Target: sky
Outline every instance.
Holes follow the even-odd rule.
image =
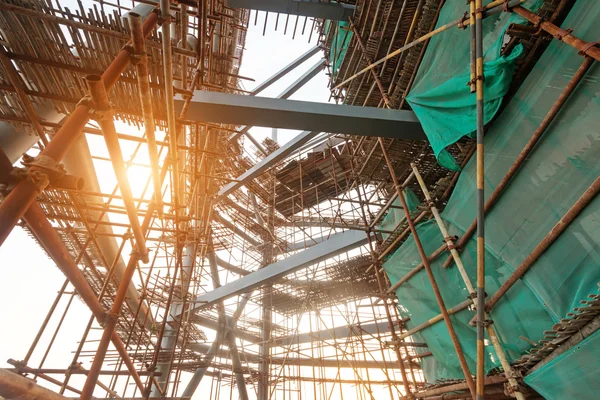
[[[10,358],[18,360],[23,359],[49,309],[65,279],[63,275],[40,247],[21,228],[16,227],[0,249],[1,270],[0,289],[0,302],[2,309],[0,316],[0,367],[10,367],[6,360]],[[298,32],[294,41],[290,31],[284,36],[281,20],[278,32],[274,31],[275,18],[271,13],[267,27],[267,35],[263,36],[264,13],[259,13],[258,24],[254,26],[254,13],[251,19],[240,75],[254,78],[255,82],[245,82],[245,87],[250,90],[316,44],[316,31],[312,36],[312,43],[308,42],[310,23],[304,36]],[[89,309],[75,296],[44,365],[53,368],[66,368],[71,361],[72,354],[90,316]],[[290,98],[292,99],[322,102],[327,102],[329,97],[327,85],[328,77],[322,72]],[[29,364],[33,367],[37,367],[67,304],[72,297],[70,285],[67,289],[68,294],[63,296],[49,325]],[[260,96],[274,97],[315,63],[323,54],[319,53],[264,92]],[[271,128],[252,128],[251,133],[260,140],[271,135]],[[279,143],[287,142],[295,133],[291,131],[279,130]],[[76,9],[75,0],[62,0],[61,5]],[[83,384],[83,376],[72,378],[73,385],[80,388]],[[100,328],[95,324],[92,334],[99,338]],[[112,178],[107,182],[101,182],[103,188],[115,184]],[[89,368],[91,358],[82,358],[85,367]],[[84,6],[89,7],[96,2],[84,0]],[[90,138],[92,144],[101,137]]]

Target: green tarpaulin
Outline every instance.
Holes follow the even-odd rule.
[[[600,174],[600,69],[596,62],[552,124],[486,219],[486,293],[492,295]],[[543,339],[543,331],[549,329],[590,293],[596,293],[596,285],[600,280],[600,199],[595,198],[524,276],[512,287],[491,312],[501,342],[511,360],[521,357],[531,346],[524,338],[535,341]],[[485,137],[485,197],[490,195],[578,68],[583,60],[576,50],[554,39],[516,94],[493,123]],[[464,378],[445,325],[441,322],[411,337],[416,341],[426,341],[433,356],[423,360],[424,373],[429,381],[445,378]],[[451,234],[461,236],[476,216],[475,163],[474,157],[466,166],[442,215]],[[401,314],[411,318],[407,325],[411,328],[441,313],[426,275],[422,270],[397,290]],[[576,27],[574,34],[586,41],[596,41],[600,36],[600,9],[594,0],[578,0],[562,27]],[[431,264],[448,309],[465,300],[467,293],[456,267],[442,269],[443,257]],[[384,265],[392,285],[421,261],[411,236]],[[468,323],[474,312],[466,310],[452,317],[471,371],[475,371],[476,332]],[[434,222],[425,222],[417,228],[427,254],[431,253],[441,245],[442,236]],[[462,251],[462,259],[473,283],[476,277],[476,244],[473,238]],[[550,385],[553,374],[549,373],[529,382],[535,389],[543,392],[544,385]],[[486,371],[500,365],[488,342]],[[446,45],[450,52],[459,40],[453,36],[446,36]],[[589,398],[558,395],[552,398]],[[463,32],[461,40],[468,42],[468,32]],[[444,7],[454,7],[454,1]],[[429,46],[428,53],[436,49]]]

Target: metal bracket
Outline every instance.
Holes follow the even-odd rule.
[[[562,41],[565,36],[570,36],[573,31],[573,29],[569,28],[567,29],[559,29],[559,31],[557,34],[553,35],[554,38],[560,41]]]
[[[35,157],[24,154],[22,160],[22,164],[27,168],[27,180],[28,180],[37,186],[42,190],[48,186],[51,180],[56,180],[64,177],[66,173],[64,166],[52,158],[41,154]]]
[[[585,45],[578,53],[580,55],[585,56],[587,52],[587,51],[596,46],[600,45],[600,41],[596,41],[598,42],[590,42]]]
[[[457,26],[460,29],[466,29],[467,27],[464,22],[470,19],[469,18],[468,12],[464,12],[463,16]],[[466,3],[469,4],[469,2]]]
[[[130,53],[130,62],[133,66],[137,66],[139,64],[147,64],[148,62],[148,57],[146,52],[141,52],[143,53]]]
[[[107,109],[101,110],[95,108],[91,108],[89,112],[90,118],[98,122],[107,121],[112,121],[114,116],[114,113],[112,107],[108,107]]]

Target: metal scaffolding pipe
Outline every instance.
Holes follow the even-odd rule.
[[[522,277],[575,219],[595,197],[600,190],[600,177],[597,177],[595,180],[555,225],[534,249],[511,275],[485,304],[485,309],[489,312],[495,305],[517,281]]]
[[[152,174],[152,178],[154,189],[154,199],[159,214],[162,218],[163,212],[161,182],[159,174],[159,159],[155,134],[156,127],[153,113],[151,93],[149,79],[148,58],[145,52],[144,38],[142,26],[142,19],[140,15],[132,12],[128,14],[131,32],[133,47],[133,58],[136,69],[139,93],[144,121],[145,131]]]
[[[528,10],[519,6],[513,8],[512,11],[527,20],[535,26],[540,28],[550,34],[555,38],[575,48],[580,54],[589,56],[600,62],[600,49],[597,45],[597,42],[586,42],[578,38],[572,34],[571,30],[567,30],[559,27]]]
[[[44,399],[45,400],[66,400],[67,398],[38,385],[32,380],[26,378],[2,368],[0,371],[0,396],[7,399],[32,400]]]
[[[135,240],[140,259],[145,263],[149,263],[148,250],[145,244],[145,236],[142,231],[137,214],[137,209],[133,200],[133,196],[127,175],[127,171],[113,120],[114,116],[111,110],[105,86],[101,77],[96,75],[86,76],[86,79],[92,100],[98,116],[94,116],[102,131],[115,173],[119,188],[121,192],[131,227]]]
[[[475,398],[475,386],[460,343],[457,336],[438,286],[429,263],[410,213],[400,185],[394,171],[393,165],[388,155],[382,138],[378,138],[379,143],[395,187],[405,212],[406,219],[428,276],[438,304],[445,322],[456,353],[470,391],[473,398]]]
[[[106,314],[96,295],[73,259],[65,245],[58,234],[48,220],[40,206],[35,202],[25,213],[23,218],[30,228],[33,233],[56,264],[69,280],[74,287],[78,294],[101,325],[105,320]],[[144,388],[134,366],[123,344],[118,335],[114,332],[109,338],[119,353],[131,374],[139,387]],[[0,177],[6,177],[12,168],[10,161],[0,149]]]
[[[161,30],[162,36],[162,48],[165,89],[165,101],[167,117],[167,128],[169,140],[169,155],[171,159],[172,177],[172,193],[176,220],[179,212],[179,202],[183,199],[179,199],[180,194],[179,187],[179,170],[177,144],[177,129],[174,105],[173,76],[172,54],[170,24],[171,26],[170,4],[170,0],[160,0],[160,11],[162,22]]]
[[[489,213],[507,186],[534,149],[539,140],[556,117],[594,62],[595,60],[587,56],[581,65],[573,76],[549,111],[508,170],[505,175],[498,184],[486,202],[485,207],[485,213]],[[461,237],[457,245],[460,251],[466,245],[474,233],[476,228],[476,220],[474,220]],[[444,268],[448,268],[454,259],[450,256],[444,263]]]
[[[47,183],[42,180],[38,185],[28,180],[22,180],[9,194],[0,206],[0,246],[4,242],[14,227],[34,201],[35,197],[46,187]],[[82,101],[75,109],[40,155],[58,163],[65,155],[73,143],[80,135],[90,116],[90,105]],[[107,90],[113,87],[119,77],[129,64],[131,55],[127,49],[122,49],[102,75],[103,80]],[[144,37],[148,36],[154,28],[158,20],[158,14],[152,13],[143,24]]]

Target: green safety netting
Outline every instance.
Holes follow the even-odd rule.
[[[600,330],[581,342],[543,367],[525,377],[525,382],[532,387],[537,388],[538,392],[546,399],[559,399],[596,400],[600,391],[600,380],[597,375],[600,368]]]
[[[494,293],[600,174],[600,81],[594,78],[600,71],[596,63],[568,101],[486,219],[486,291],[489,295]],[[595,293],[600,276],[600,198],[595,198],[524,276],[508,292],[492,310],[491,315],[503,346],[510,360],[518,358],[531,347],[521,336],[534,342],[543,339],[543,331],[548,329],[591,293]],[[488,198],[584,59],[572,47],[553,40],[519,90],[491,126],[485,138],[485,193]],[[425,377],[430,381],[445,378],[459,378],[463,376],[445,325],[441,322],[411,337],[416,341],[426,341],[434,357],[426,357],[423,362]],[[474,157],[466,166],[442,215],[452,235],[461,235],[476,217],[475,162]],[[411,328],[440,313],[425,271],[421,271],[397,290],[401,315],[412,318],[406,325]],[[562,27],[576,26],[576,35],[586,41],[596,41],[600,35],[600,7],[592,7],[596,0],[578,0]],[[465,300],[467,294],[457,268],[442,269],[443,256],[431,264],[448,309]],[[411,236],[384,264],[392,285],[421,261]],[[473,311],[464,311],[452,317],[471,371],[475,370],[476,331],[467,324],[473,315]],[[417,229],[426,252],[430,254],[442,244],[442,236],[434,222],[424,222]],[[476,277],[476,244],[473,238],[462,251],[462,259],[473,283]],[[545,385],[551,385],[552,373],[541,374],[529,383],[541,393]],[[492,348],[488,345],[486,370],[500,366]],[[564,399],[560,394],[550,398]],[[551,371],[553,364],[543,368]]]
[[[411,90],[406,98],[421,123],[438,161],[443,166],[455,171],[461,169],[445,148],[465,136],[474,134],[476,123],[476,101],[475,94],[470,92],[468,83],[470,79],[470,51],[469,30],[454,28],[432,37],[422,61]],[[504,32],[510,23],[524,21],[521,17],[512,13],[501,13],[487,17],[482,24],[484,52],[484,107],[485,123],[489,122],[497,112],[512,80],[515,59],[521,55],[523,49],[520,44],[506,57],[500,55],[505,36]],[[440,13],[437,27],[456,20],[465,10],[465,0],[452,0],[446,2]],[[539,6],[540,0],[531,0],[525,4],[534,11]]]
[[[334,36],[330,50],[329,56],[329,60],[331,67],[331,69],[334,79],[337,74],[343,61],[352,38],[353,33],[349,28],[349,22],[343,21],[332,22],[328,20],[325,23],[325,30],[334,29]]]
[[[403,209],[395,208],[391,208],[390,210],[381,223],[380,228],[385,231],[391,231],[395,229],[397,224],[402,220],[405,214]],[[417,208],[417,206],[421,203],[417,195],[410,188],[406,188],[405,193],[405,200],[407,204],[408,208],[410,212],[414,212]],[[400,199],[396,199],[392,204],[393,207],[401,207],[402,205]],[[383,234],[383,237],[386,238],[389,234]]]

